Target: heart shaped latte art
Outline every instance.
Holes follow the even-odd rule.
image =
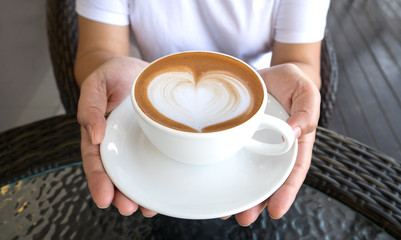
[[[148,87],[148,97],[153,106],[163,115],[175,121],[183,124],[201,132],[203,128],[230,120],[240,115],[249,109],[251,98],[247,88],[243,83],[231,76],[222,72],[209,72],[204,74],[196,81],[191,72],[166,72],[154,78]]]

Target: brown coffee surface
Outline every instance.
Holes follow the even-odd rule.
[[[138,105],[147,116],[160,124],[173,129],[190,132],[198,132],[200,131],[189,126],[167,117],[161,113],[154,107],[149,99],[148,92],[148,86],[156,77],[169,72],[186,72],[190,71],[196,81],[206,74],[213,72],[223,72],[240,81],[248,90],[251,100],[249,107],[241,114],[231,119],[204,127],[200,132],[214,132],[232,128],[244,122],[253,116],[257,112],[261,105],[263,100],[263,88],[255,72],[250,69],[242,63],[227,56],[205,52],[186,52],[173,55],[158,60],[153,63],[144,70],[138,77],[134,88],[135,99]]]

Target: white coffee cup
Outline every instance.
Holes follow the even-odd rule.
[[[254,69],[244,62],[231,56],[219,53],[211,52],[194,51],[192,52],[184,52],[166,56],[153,62],[138,75],[134,81],[131,91],[131,100],[138,117],[139,125],[146,136],[155,147],[163,153],[173,159],[188,164],[203,165],[216,163],[225,159],[235,154],[240,150],[244,148],[259,154],[268,155],[279,155],[285,153],[292,147],[295,138],[292,128],[284,121],[272,116],[265,114],[268,96],[265,84],[260,76]],[[146,72],[151,73],[156,69],[160,69],[164,68],[164,64],[168,64],[171,58],[182,58],[184,55],[190,59],[197,54],[203,54],[207,57],[226,59],[229,63],[233,63],[236,70],[239,65],[251,73],[253,77],[252,81],[256,81],[261,90],[260,103],[256,110],[249,118],[235,126],[226,129],[209,132],[190,132],[169,127],[149,116],[144,112],[145,108],[139,106],[137,99],[143,95],[140,91],[141,82],[146,76]],[[276,144],[266,143],[252,139],[255,132],[264,129],[268,129],[278,133],[283,139],[281,143]]]

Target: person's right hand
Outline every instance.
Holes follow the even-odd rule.
[[[138,205],[129,199],[116,188],[106,173],[100,157],[100,144],[104,138],[106,125],[106,118],[110,112],[116,108],[129,94],[134,79],[144,67],[149,64],[138,59],[127,57],[116,57],[107,61],[86,78],[81,86],[80,97],[78,107],[78,120],[81,126],[81,149],[84,171],[86,175],[89,189],[91,193],[93,200],[99,208],[107,208],[112,204],[117,207],[120,213],[124,215],[130,215],[138,209]],[[149,217],[154,216],[156,213],[141,207],[141,210],[144,216]]]

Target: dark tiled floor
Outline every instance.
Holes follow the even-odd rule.
[[[339,84],[336,110],[330,128],[379,149],[401,161],[401,34],[401,1],[397,0],[353,0],[332,0],[328,18],[328,26],[332,34],[339,64]]]

